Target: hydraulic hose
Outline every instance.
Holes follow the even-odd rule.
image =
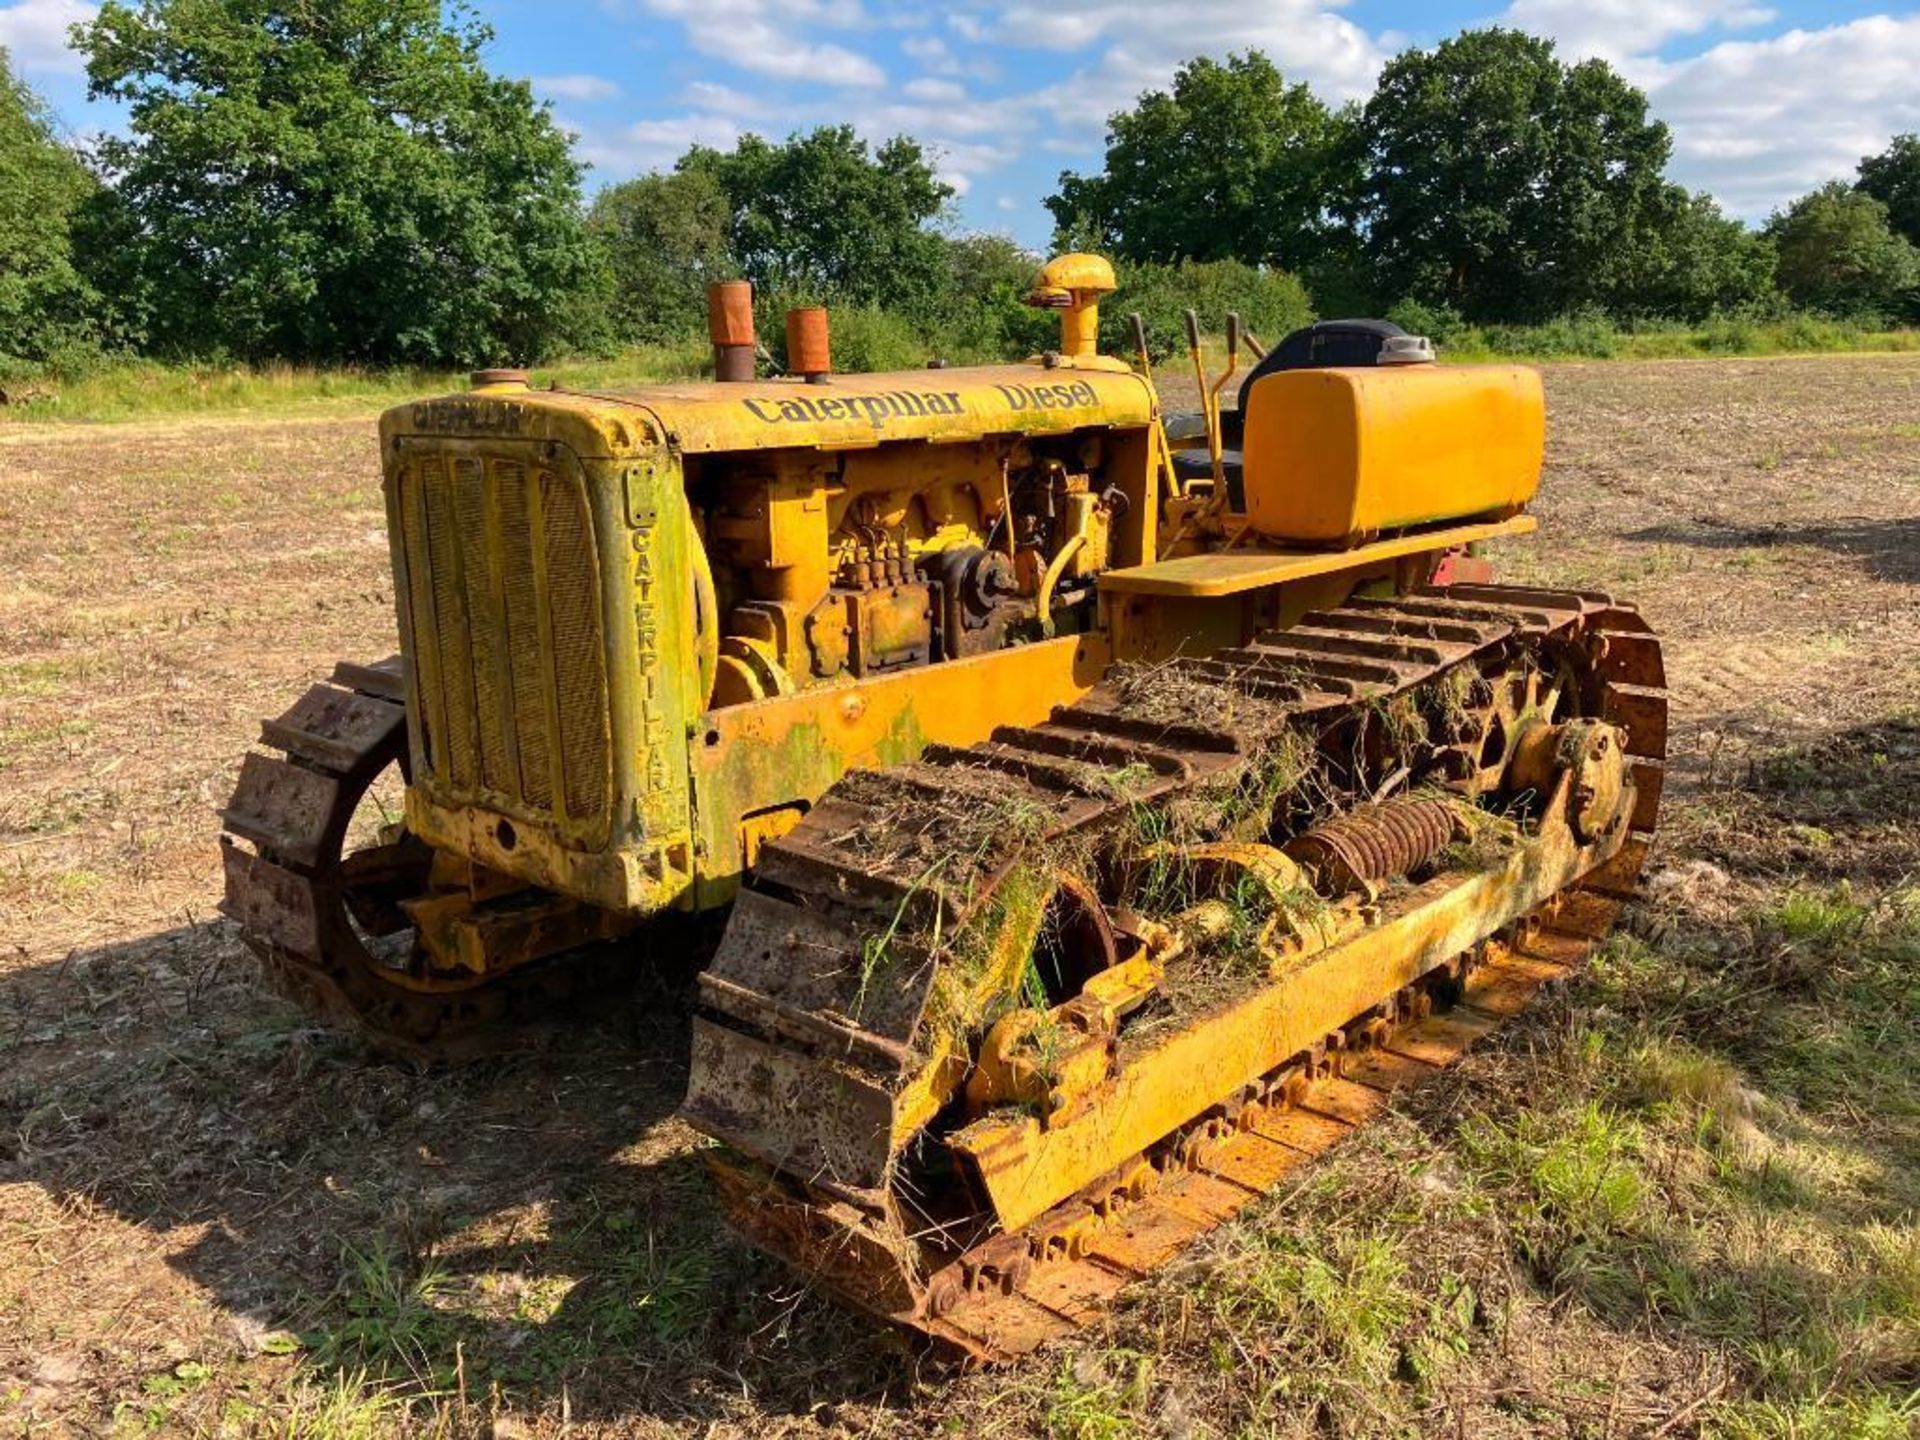
[[[1067,565],[1086,542],[1086,532],[1082,528],[1062,546],[1045,571],[1037,595],[1037,615],[1043,635],[1050,637],[1053,633],[1051,606],[1053,595],[1059,580]]]

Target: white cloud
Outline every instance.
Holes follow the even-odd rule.
[[[960,195],[966,195],[980,175],[1001,169],[1019,158],[1032,125],[1033,103],[1031,97],[945,99],[917,103],[899,101],[850,106],[838,105],[790,114],[791,127],[798,129],[814,123],[847,123],[870,144],[877,145],[894,136],[907,136],[922,143],[937,175]]]
[[[1158,0],[1004,0],[994,10],[989,33],[997,44],[1071,52],[1107,44],[1098,68],[1083,79],[1104,91],[1092,103],[1112,109],[1116,89],[1127,84],[1162,85],[1179,65],[1192,57],[1258,49],[1264,51],[1290,79],[1307,81],[1330,97],[1344,99],[1365,95],[1386,55],[1376,40],[1321,0],[1191,0],[1184,4]],[[1132,100],[1132,94],[1120,94],[1119,104]]]
[[[1765,25],[1775,17],[1773,8],[1746,0],[1512,0],[1503,22],[1553,37],[1567,56],[1605,58],[1648,93],[1653,115],[1669,124],[1674,142],[1673,178],[1691,188],[1708,190],[1731,212],[1755,221],[1829,179],[1850,178],[1860,157],[1884,147],[1893,133],[1920,128],[1920,15],[1869,17],[1813,30],[1796,29],[1761,39],[1722,40],[1697,54],[1674,60],[1660,59],[1659,50],[1677,38]]]
[[[886,72],[874,60],[844,46],[800,40],[792,26],[844,28],[859,24],[863,12],[854,0],[641,0],[648,12],[681,22],[694,49],[747,70],[776,77],[850,88],[877,87],[886,84]]]
[[[0,49],[6,50],[15,70],[77,73],[85,69],[82,58],[68,47],[67,38],[70,26],[92,21],[97,7],[78,0],[19,0],[12,5],[0,5]]]
[[[1006,195],[999,195],[995,201],[996,209],[1003,213],[1010,213],[1020,209],[1020,202],[1012,196]]]
[[[1828,180],[1851,177],[1861,156],[1883,149],[1893,134],[1920,129],[1920,13],[1901,17],[1873,16],[1817,30],[1793,30],[1763,40],[1724,42],[1693,58],[1653,66],[1648,82],[1654,112],[1672,127],[1675,148],[1674,177],[1689,186],[1710,189],[1731,211],[1754,219]]]
[[[909,37],[901,43],[902,52],[931,75],[949,77],[970,77],[990,81],[998,77],[1000,68],[993,53],[977,52],[963,58],[940,36],[917,34]]]
[[[679,22],[694,50],[758,75],[834,88],[811,91],[769,82],[733,86],[699,79],[680,92],[683,114],[599,136],[589,127],[582,153],[605,168],[623,172],[671,163],[689,142],[730,145],[744,127],[783,133],[821,123],[849,123],[872,143],[905,133],[926,143],[944,180],[961,190],[1037,151],[1078,167],[1097,162],[1106,119],[1145,91],[1168,86],[1177,67],[1196,56],[1259,49],[1330,102],[1366,97],[1384,61],[1408,41],[1395,31],[1368,32],[1345,17],[1337,0],[961,0],[944,13],[944,28],[879,38],[895,0],[607,0]],[[1501,0],[1486,10],[1505,23],[1556,38],[1564,55],[1605,57],[1649,93],[1654,113],[1674,130],[1674,178],[1714,193],[1730,210],[1752,220],[1830,178],[1849,176],[1860,156],[1883,147],[1892,133],[1920,128],[1920,14],[1879,16],[1759,38],[1775,15],[1767,0]],[[1022,49],[1055,54],[1052,82],[1020,93],[992,95],[994,62]],[[977,207],[1006,212],[1003,179]],[[79,6],[79,0],[24,0],[14,9]],[[879,57],[913,67],[891,86]],[[1699,53],[1663,60],[1662,50],[1688,40]]]
[[[1291,81],[1303,81],[1334,102],[1365,97],[1388,53],[1377,40],[1319,0],[1192,0],[1184,5],[1163,0],[998,0],[984,16],[956,14],[949,21],[958,33],[999,45],[1089,54],[1089,64],[1029,98],[1049,119],[1054,133],[1040,142],[1048,149],[1082,156],[1097,153],[1108,116],[1132,105],[1142,92],[1167,87],[1179,66],[1194,58],[1261,49]]]
[[[682,116],[642,121],[610,131],[563,121],[559,122],[579,136],[575,151],[607,179],[618,179],[649,171],[668,169],[691,147],[697,144],[726,150],[736,143],[742,132],[729,117],[691,112]]]
[[[1501,22],[1555,38],[1568,57],[1603,57],[1648,91],[1653,112],[1674,131],[1674,178],[1715,194],[1728,209],[1751,220],[1832,178],[1850,176],[1860,156],[1883,148],[1892,134],[1920,128],[1920,14],[1876,16],[1758,39],[1720,39],[1695,56],[1663,61],[1659,51],[1676,40],[1734,33],[1770,23],[1776,11],[1759,0],[1510,0]],[[1014,106],[1045,117],[1038,146],[1053,153],[1097,156],[1104,119],[1146,90],[1165,87],[1178,65],[1197,55],[1263,49],[1290,79],[1304,80],[1329,101],[1366,97],[1385,59],[1405,43],[1398,34],[1370,34],[1339,15],[1327,0],[1194,0],[989,0],[989,5],[949,17],[953,32],[1002,45],[1084,54],[1084,67]]]
[[[1765,24],[1776,16],[1772,8],[1745,0],[1512,0],[1501,23],[1555,39],[1563,51],[1578,57],[1597,57],[1632,68],[1635,57],[1651,56],[1673,39],[1718,29],[1737,30]]]
[[[694,81],[685,86],[681,93],[682,100],[692,109],[722,115],[742,117],[757,117],[767,115],[769,107],[764,100],[723,84],[707,81]]]
[[[622,92],[616,83],[598,76],[587,74],[534,77],[530,82],[534,89],[544,95],[577,102],[594,102],[615,98]]]
[[[911,99],[928,102],[964,101],[967,94],[965,87],[951,80],[925,77],[920,77],[907,82],[902,88],[902,94]]]
[[[851,122],[860,133],[876,140],[902,134],[924,142],[949,145],[958,140],[993,148],[995,153],[1010,158],[1026,143],[1025,135],[1032,127],[1036,96],[970,98],[963,93],[957,97],[944,94],[938,97],[830,107],[827,118]]]
[[[1003,168],[1019,156],[1021,128],[1013,118],[1023,112],[1024,103],[1017,101],[975,101],[962,105],[944,104],[935,109],[897,105],[881,106],[843,116],[871,144],[902,133],[923,142],[938,177],[963,196],[969,192],[977,176]]]
[[[942,73],[955,73],[959,67],[959,62],[946,42],[937,36],[923,35],[912,35],[902,42],[902,50],[908,57],[917,61],[927,68]]]

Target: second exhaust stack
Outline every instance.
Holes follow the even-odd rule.
[[[786,347],[788,372],[812,383],[824,382],[831,372],[830,339],[828,313],[823,306],[791,308],[786,316]]]
[[[750,382],[756,378],[756,342],[753,313],[753,288],[748,280],[715,281],[708,286],[709,331],[713,349],[715,379],[722,382]]]

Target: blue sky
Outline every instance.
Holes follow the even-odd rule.
[[[1104,118],[1192,56],[1259,47],[1331,102],[1365,96],[1382,61],[1407,45],[1429,44],[1463,28],[1497,21],[1555,38],[1568,56],[1602,55],[1643,87],[1675,135],[1674,178],[1714,193],[1729,210],[1753,221],[1818,183],[1851,173],[1855,161],[1901,131],[1920,130],[1920,12],[1857,0],[1355,0],[955,0],[933,7],[879,0],[473,0],[497,32],[491,65],[534,82],[593,166],[590,185],[669,165],[693,141],[725,145],[744,130],[777,136],[822,122],[849,121],[874,140],[905,132],[927,143],[958,192],[957,221],[1044,247],[1051,224],[1041,204],[1062,169],[1097,167]],[[78,59],[63,45],[67,25],[92,13],[86,0],[0,0],[0,43],[76,134],[115,125],[113,110],[86,102]]]

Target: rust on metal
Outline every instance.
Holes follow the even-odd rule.
[[[785,319],[787,368],[790,373],[808,380],[818,380],[828,375],[832,369],[830,348],[828,311],[823,305],[790,308]]]
[[[631,929],[633,921],[556,897],[532,897],[516,882],[493,887],[499,898],[487,904],[433,887],[432,850],[402,831],[349,850],[349,828],[381,774],[408,765],[401,662],[397,656],[372,664],[342,663],[329,684],[314,686],[285,713],[262,724],[262,749],[245,757],[235,794],[223,811],[224,913],[237,922],[273,986],[315,1015],[364,1029],[383,1048],[415,1058],[450,1058],[491,1045],[490,1026],[549,1005],[609,967],[590,958],[573,973],[546,974],[527,961],[600,942]]]
[[[1662,654],[1641,617],[1602,594],[1496,584],[1462,547],[1527,530],[1544,414],[1537,379],[1507,366],[1414,379],[1395,369],[1328,382],[1371,439],[1338,423],[1228,480],[1215,436],[1211,485],[1172,466],[1152,380],[1097,352],[1097,304],[1113,277],[1097,256],[1052,263],[1029,298],[1063,311],[1060,349],[1028,364],[831,378],[823,313],[788,315],[787,377],[757,382],[752,288],[737,281],[709,293],[716,377],[755,383],[654,385],[624,396],[529,390],[516,373],[480,372],[471,391],[390,409],[380,428],[401,662],[342,666],[264,726],[222,814],[227,913],[288,994],[420,1058],[488,1046],[497,1027],[644,966],[684,916],[732,914],[697,989],[685,1116],[705,1133],[728,1214],[747,1237],[872,1313],[972,1359],[1004,1359],[1087,1322],[1120,1290],[1349,1132],[1577,963],[1633,890],[1659,815],[1667,731]],[[1313,376],[1265,377],[1302,423],[1328,420]],[[1254,494],[1296,460],[1315,464],[1314,485]],[[1401,407],[1405,384],[1433,390],[1436,406]],[[1499,393],[1501,424],[1472,403]]]
[[[1452,805],[1444,799],[1408,797],[1355,809],[1324,822],[1291,841],[1286,848],[1290,856],[1330,877],[1334,890],[1341,891],[1407,874],[1436,857],[1455,837],[1461,823]]]
[[[710,338],[713,348],[716,381],[730,383],[750,382],[755,378],[756,341],[753,312],[753,286],[746,280],[713,281],[708,287],[708,318]]]

